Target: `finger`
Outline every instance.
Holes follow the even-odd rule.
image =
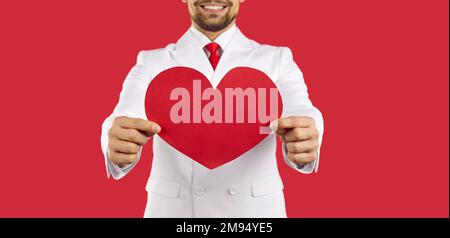
[[[281,136],[285,134],[287,130],[285,129],[279,129],[278,126],[279,121],[278,123],[278,121],[279,119],[272,121],[269,126],[272,130],[273,131],[277,134]]]
[[[294,142],[307,140],[315,138],[316,135],[315,130],[316,129],[310,128],[295,128],[290,130],[283,136],[285,141],[288,142]]]
[[[293,116],[291,117],[290,117],[278,119],[278,126],[277,128],[278,130],[283,129],[289,129],[301,127],[305,128],[310,127],[313,125],[314,125],[314,121],[312,118],[306,117],[301,117]]]
[[[147,143],[149,139],[147,135],[137,130],[133,129],[125,129],[121,128],[119,129],[112,129],[110,132],[111,137],[120,139],[121,140],[135,143],[139,145],[143,145]]]
[[[288,155],[288,159],[295,163],[305,165],[310,163],[317,159],[317,154],[313,152],[307,153],[292,153],[288,152],[287,157]]]
[[[109,159],[114,163],[120,166],[124,166],[132,163],[136,161],[137,157],[137,154],[130,154],[122,153],[115,151],[110,151]]]
[[[312,140],[306,140],[308,141],[296,142],[290,142],[286,143],[286,148],[288,152],[293,153],[306,153],[314,151],[318,149],[318,145]]]
[[[117,120],[119,124],[122,128],[131,129],[135,129],[145,133],[148,134],[152,135],[160,132],[161,128],[157,123],[138,118],[126,118],[122,119]]]
[[[117,152],[129,154],[135,154],[140,151],[140,147],[141,148],[138,144],[121,140],[113,138],[112,138],[110,142],[110,148],[112,148],[112,150]]]

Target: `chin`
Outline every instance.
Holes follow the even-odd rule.
[[[222,25],[226,22],[224,21],[207,21],[206,24],[211,27],[217,27]]]

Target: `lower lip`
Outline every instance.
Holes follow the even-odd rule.
[[[224,9],[215,10],[211,9],[207,9],[203,7],[200,7],[202,10],[203,11],[207,13],[211,13],[218,14],[223,12],[228,8],[226,7],[222,8]]]

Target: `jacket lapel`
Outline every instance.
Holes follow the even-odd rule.
[[[195,69],[203,74],[207,78],[211,81],[214,71],[210,64],[209,60],[204,52],[202,47],[192,34],[189,29],[177,42],[175,48],[171,53],[172,58],[177,64],[179,66],[187,67]]]
[[[234,68],[247,65],[248,60],[254,52],[254,47],[252,47],[251,42],[238,28],[233,36],[229,44],[222,55],[214,73],[211,83],[215,89],[222,79],[228,72]]]
[[[189,30],[178,40],[173,51],[170,52],[172,58],[178,66],[193,68],[202,73],[205,77],[209,79],[213,87],[215,89],[225,75],[225,74],[235,67],[244,66],[254,52],[254,47],[252,47],[251,41],[237,28],[233,36],[220,59],[215,71],[212,67],[206,55],[203,50],[203,48]]]

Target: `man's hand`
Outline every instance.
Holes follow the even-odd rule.
[[[291,161],[297,164],[305,165],[317,160],[318,156],[319,140],[319,131],[316,129],[315,122],[312,118],[306,117],[286,117],[288,118],[283,118],[273,121],[270,125],[273,131],[280,136],[287,149],[287,158]]]
[[[154,122],[148,121],[141,119],[125,117],[118,117],[114,119],[113,124],[108,133],[109,141],[108,145],[109,159],[120,167],[123,167],[132,163],[137,160],[137,154],[139,151],[141,146],[147,143],[150,137],[157,133],[159,133],[161,129],[159,125]]]

